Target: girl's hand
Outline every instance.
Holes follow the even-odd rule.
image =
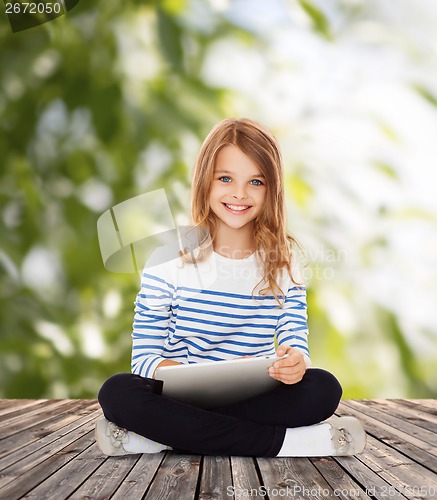
[[[157,368],[164,366],[167,366],[180,365],[181,363],[173,361],[174,360],[165,360],[161,362],[160,362],[156,368],[153,374],[152,378],[155,379],[156,373]]]
[[[290,355],[287,358],[277,361],[268,370],[271,377],[286,384],[294,384],[302,380],[307,368],[303,354],[298,350],[288,346],[283,345],[278,347],[276,354],[279,358],[286,354]]]

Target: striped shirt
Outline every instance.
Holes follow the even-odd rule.
[[[267,285],[257,286],[252,296],[252,291],[263,276],[255,253],[244,259],[230,259],[213,252],[202,262],[183,264],[180,258],[156,265],[146,264],[142,274],[141,287],[136,299],[132,338],[132,373],[152,378],[156,368],[163,360],[170,359],[184,364],[224,360],[246,355],[258,356],[275,354],[274,340],[276,335],[278,345],[284,344],[300,350],[309,364],[306,291],[304,286],[294,284],[286,273],[282,274],[280,284],[285,296],[284,308],[280,308],[273,295],[260,295],[258,291]]]

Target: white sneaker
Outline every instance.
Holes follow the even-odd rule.
[[[96,420],[95,435],[96,441],[100,449],[105,455],[114,456],[133,454],[133,453],[126,450],[123,445],[128,442],[128,430],[119,427],[102,416]]]
[[[331,427],[330,431],[332,436],[331,440],[334,451],[333,456],[350,456],[361,453],[365,449],[367,438],[364,428],[360,421],[354,417],[348,416],[341,417],[336,420],[330,420],[329,423]]]

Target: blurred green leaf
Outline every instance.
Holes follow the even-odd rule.
[[[317,7],[313,3],[306,0],[299,0],[299,3],[301,6],[311,19],[313,23],[315,29],[328,40],[332,40],[332,36],[330,32],[330,28],[329,23],[326,17],[322,11]]]
[[[160,44],[160,48],[174,71],[181,72],[183,68],[182,30],[181,29],[173,17],[169,16],[166,12],[159,8],[158,13],[158,29]]]
[[[306,205],[310,198],[313,192],[312,188],[301,175],[297,174],[292,175],[287,177],[286,182],[287,191],[290,193],[291,197],[295,203],[302,207]]]
[[[388,177],[392,179],[398,179],[398,175],[395,168],[392,166],[386,163],[382,162],[376,162],[375,165],[378,170],[382,172]]]
[[[413,85],[413,89],[420,95],[428,102],[432,104],[433,106],[437,106],[437,96],[430,91],[430,90],[422,86],[418,85]]]

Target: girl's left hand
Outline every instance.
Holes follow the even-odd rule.
[[[290,355],[287,358],[277,361],[269,369],[269,375],[278,380],[286,384],[294,384],[301,381],[306,371],[306,363],[303,354],[298,350],[285,345],[283,346],[279,346],[276,352],[276,356],[281,357],[286,354]]]

